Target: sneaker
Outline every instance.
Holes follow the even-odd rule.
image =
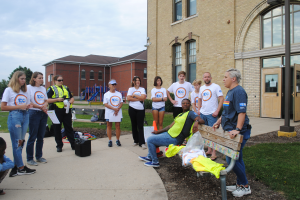
[[[144,144],[142,144],[141,147],[143,149],[147,149],[147,146]]]
[[[108,143],[108,147],[112,147],[112,141],[109,141]]]
[[[44,158],[40,158],[35,160],[38,162],[43,163],[47,163],[47,160]]]
[[[249,185],[247,188],[241,185],[241,186],[236,189],[236,190],[232,192],[232,195],[236,197],[241,197],[245,195],[251,194],[251,190]]]
[[[17,172],[17,168],[15,165],[14,168],[12,168],[10,172],[9,177],[13,177],[18,175]]]
[[[34,166],[38,166],[37,162],[34,161],[34,160],[30,160],[26,162],[28,163],[26,164]]]
[[[57,147],[57,152],[62,152],[62,147]]]
[[[147,162],[152,162],[152,160],[151,159],[147,157],[143,157],[139,156],[139,159],[144,161]]]
[[[133,143],[133,146],[137,146],[139,144],[137,143]]]
[[[154,163],[151,161],[152,162],[147,162],[143,164],[150,167],[160,167],[159,163]]]
[[[121,146],[121,144],[119,140],[116,140],[116,144],[117,146]]]
[[[35,170],[30,169],[27,167],[25,165],[23,169],[18,169],[17,171],[17,175],[25,175],[34,174],[35,172]]]
[[[237,185],[233,185],[231,186],[226,186],[226,190],[230,192],[232,192],[236,190],[236,189],[240,187]]]

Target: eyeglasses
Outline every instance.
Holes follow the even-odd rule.
[[[62,79],[56,81],[61,82],[64,80]]]

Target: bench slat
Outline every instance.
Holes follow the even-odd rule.
[[[236,142],[220,136],[212,134],[206,131],[202,131],[204,130],[200,131],[202,137],[209,140],[214,141],[214,142],[227,147],[232,149],[235,150],[239,151],[241,146],[241,143]]]
[[[215,131],[214,130],[212,127],[204,125],[199,125],[199,130],[205,131],[210,133],[216,135],[226,138],[226,139],[241,143],[243,142],[243,135],[239,134],[233,139],[232,140],[229,136],[229,133],[226,131],[225,133],[221,132]]]
[[[83,108],[85,109],[79,108],[75,108],[76,116],[77,114],[82,115],[94,115],[98,113],[99,112],[97,111],[101,109],[90,109]]]
[[[211,148],[216,150],[225,155],[232,158],[232,159],[237,160],[239,157],[239,152],[237,151],[235,151],[227,147],[221,145],[209,140],[204,138],[204,144],[209,147],[211,147]]]

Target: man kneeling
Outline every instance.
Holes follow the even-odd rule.
[[[185,138],[189,137],[189,136],[198,131],[198,124],[205,124],[204,120],[199,117],[194,111],[190,111],[191,104],[189,99],[183,99],[182,102],[182,106],[183,112],[178,115],[174,120],[171,125],[168,126],[163,129],[152,132],[158,135],[151,136],[147,139],[148,153],[147,157],[143,157],[139,156],[139,160],[140,159],[146,162],[145,165],[152,167],[159,167],[159,164],[156,152],[156,146],[167,146],[171,144],[177,145],[181,145]]]

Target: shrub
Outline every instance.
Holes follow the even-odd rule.
[[[144,103],[145,109],[152,109],[152,100],[150,99],[145,99]]]
[[[165,103],[165,111],[168,112],[173,112],[173,105],[169,99],[169,97]],[[175,98],[173,93],[170,93],[171,98],[174,100]]]

